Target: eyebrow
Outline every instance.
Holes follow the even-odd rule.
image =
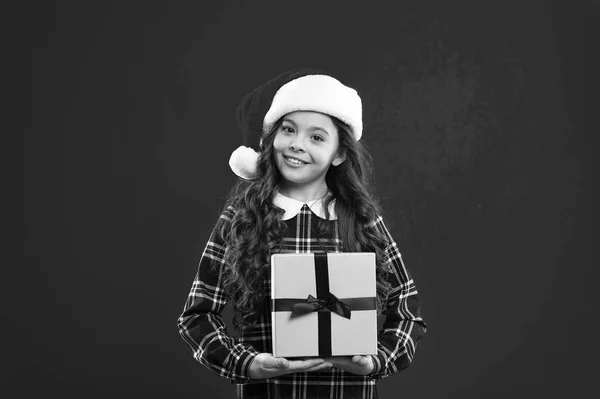
[[[321,127],[317,126],[312,126],[308,129],[310,130],[314,132],[314,131],[318,130],[323,132],[328,135],[329,135],[329,132],[325,129]],[[288,118],[284,118],[282,122],[286,122],[290,123],[296,127],[297,127],[297,125],[293,120]]]

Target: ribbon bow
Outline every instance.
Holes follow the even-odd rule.
[[[300,302],[293,305],[291,318],[312,312],[318,311],[324,308],[328,309],[332,312],[337,314],[345,318],[350,319],[351,317],[351,307],[347,304],[340,300],[333,294],[329,293],[327,299],[319,299],[309,295],[305,302]]]

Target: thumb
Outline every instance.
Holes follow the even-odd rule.
[[[289,363],[287,359],[283,358],[274,358],[276,367],[279,368],[283,368],[287,369],[289,367]]]
[[[360,355],[356,355],[352,357],[352,362],[356,363],[361,364],[365,363],[366,359],[364,356]]]
[[[288,368],[289,366],[289,362],[284,358],[276,358],[272,356],[269,356],[266,360],[265,358],[264,367],[267,368],[272,368],[276,369],[281,368]]]

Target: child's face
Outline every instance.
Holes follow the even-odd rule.
[[[291,184],[297,188],[324,188],[326,172],[332,164],[337,166],[344,160],[339,154],[339,131],[330,116],[316,112],[300,111],[288,114],[283,118],[283,122],[276,132],[273,145],[275,162],[286,184]]]

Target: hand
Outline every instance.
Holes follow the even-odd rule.
[[[275,358],[271,353],[259,353],[254,359],[250,366],[249,375],[251,379],[262,379],[274,377],[281,375],[298,372],[312,372],[331,368],[332,364],[320,358],[314,358],[299,360],[289,360],[281,357]]]
[[[371,373],[374,369],[374,365],[373,361],[372,356],[368,355],[355,355],[351,357],[349,356],[337,356],[326,358],[325,361],[331,363],[333,367],[339,368],[345,371],[358,375],[367,375]]]

